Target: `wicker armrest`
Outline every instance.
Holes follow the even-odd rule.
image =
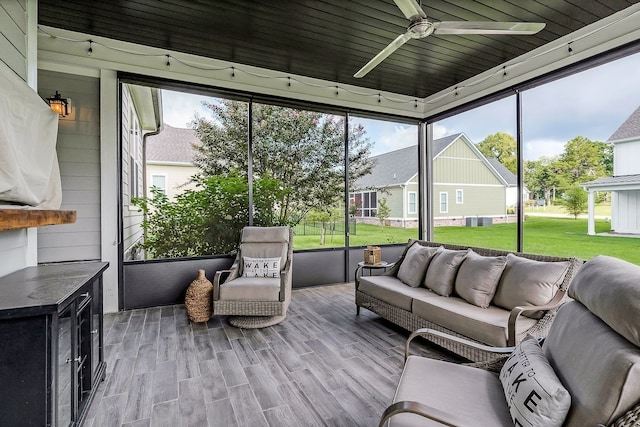
[[[436,336],[468,346],[499,355],[511,353],[514,349],[514,347],[495,347],[482,344],[435,330],[427,328],[422,328],[413,332],[406,341],[405,348],[405,362],[410,353],[410,344],[417,336],[426,337],[430,335]]]
[[[455,427],[465,424],[457,418],[455,414],[448,413],[429,406],[419,402],[411,401],[400,401],[392,404],[386,408],[380,420],[379,427],[383,427],[387,420],[393,416],[402,413],[413,413],[434,421],[446,426]]]
[[[219,288],[221,283],[221,279],[223,275],[227,276],[231,274],[235,269],[233,267],[232,269],[224,270],[219,270],[215,272],[213,283],[213,300],[216,301],[219,299]]]
[[[524,313],[532,313],[538,311],[546,311],[556,309],[564,300],[566,293],[564,290],[559,290],[554,297],[548,304],[537,306],[517,306],[512,309],[508,321],[508,339],[507,344],[510,346],[516,346],[516,322],[520,315]]]

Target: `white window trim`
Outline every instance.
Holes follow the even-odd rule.
[[[462,189],[456,189],[456,204],[463,204],[464,202],[464,193]],[[460,200],[459,202],[458,195],[459,193],[460,195]]]
[[[407,210],[408,214],[416,214],[417,212],[417,208],[418,204],[417,199],[417,192],[413,191],[408,191],[407,202]],[[413,211],[411,208],[411,195],[414,195]]]
[[[167,195],[168,187],[167,189],[168,183],[168,175],[164,173],[152,173],[150,177],[151,179],[151,186],[148,188],[152,188],[154,186],[153,181],[154,181],[154,177],[163,177],[164,179],[164,183],[165,187],[164,189],[165,195]]]
[[[448,192],[440,192],[439,195],[439,209],[440,213],[448,213]],[[442,195],[445,195],[445,199],[446,209],[444,210],[442,210]]]

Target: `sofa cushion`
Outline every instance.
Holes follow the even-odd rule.
[[[278,301],[280,289],[280,278],[273,278],[255,277],[251,278],[241,277],[236,278],[220,285],[220,300],[234,300],[257,301]]]
[[[455,281],[455,292],[468,302],[477,306],[484,308],[488,307],[495,294],[498,282],[506,264],[506,256],[491,257],[487,256],[482,256],[470,249],[464,260],[460,266]]]
[[[416,296],[413,302],[413,313],[425,319],[477,341],[494,346],[502,347],[507,345],[507,330],[509,311],[492,305],[485,309],[470,304],[461,298],[453,296],[446,299],[432,292],[422,295]],[[533,326],[537,320],[521,317],[516,323],[516,333],[522,333]]]
[[[623,260],[607,256],[597,256],[585,263],[575,276],[569,289],[569,296],[580,302],[612,328],[637,346],[640,346],[640,267]]]
[[[407,360],[393,402],[407,400],[420,402],[453,416],[448,421],[454,425],[495,426],[513,426],[500,382],[496,375],[484,370],[417,356],[410,356]],[[391,417],[388,427],[442,426],[443,425],[414,414],[404,413]]]
[[[564,426],[573,427],[602,424],[609,425],[635,405],[640,395],[640,349],[612,329],[578,301],[570,301],[560,307],[543,345],[543,350],[558,377],[572,397],[572,405]],[[612,282],[606,281],[600,283],[606,287]],[[624,299],[623,295],[618,295],[620,302]],[[638,322],[637,313],[633,319]]]
[[[564,421],[571,404],[571,397],[559,380],[543,353],[536,339],[528,336],[518,345],[506,361],[502,368],[499,376],[514,424],[521,426],[560,427]]]
[[[416,243],[414,243],[407,251],[398,271],[397,276],[402,282],[412,287],[419,287],[423,282],[427,268],[431,260],[439,248],[433,247],[426,247]]]
[[[552,300],[559,288],[570,266],[570,261],[554,262],[545,262],[529,259],[512,254],[508,254],[506,267],[500,279],[496,293],[493,300],[493,304],[510,310],[517,306],[536,305],[545,305]],[[534,318],[541,318],[545,312],[537,312],[524,315]]]
[[[467,254],[468,250],[451,250],[443,248],[436,253],[430,263],[425,276],[424,286],[443,296],[448,296],[452,294],[454,288],[456,276],[459,268],[461,264],[464,260]]]
[[[359,290],[371,296],[381,300],[389,304],[407,311],[411,311],[412,303],[413,298],[429,293],[428,289],[420,288],[413,288],[406,285],[395,277],[380,275],[378,276],[364,276],[360,278]]]

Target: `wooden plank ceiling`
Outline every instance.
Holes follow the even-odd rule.
[[[438,21],[476,20],[545,22],[546,28],[534,36],[483,35],[432,35],[427,38],[408,42],[362,79],[355,79],[352,75],[398,35],[405,32],[408,22],[392,0],[300,0],[296,1],[256,0],[219,1],[215,0],[120,0],[116,1],[56,0],[39,0],[39,23],[45,25],[161,48],[280,71],[422,98],[428,96],[632,5],[640,0],[562,0],[424,0],[423,6],[429,18]]]

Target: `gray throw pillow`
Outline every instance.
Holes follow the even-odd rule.
[[[425,247],[415,242],[408,250],[398,270],[397,277],[404,283],[412,287],[418,287],[422,284],[428,267],[431,260],[436,253],[438,249],[437,247]]]
[[[442,296],[450,296],[453,292],[456,277],[459,268],[467,255],[468,250],[451,250],[443,248],[439,248],[437,252],[434,256],[427,270],[424,282],[424,286],[430,289],[434,292]]]
[[[529,335],[518,345],[506,361],[499,375],[505,393],[505,397],[513,420],[515,425],[524,426],[562,426],[571,405],[571,396],[560,381],[536,340]]]
[[[510,310],[517,306],[534,305],[544,305],[550,302],[558,290],[570,266],[570,261],[558,262],[543,262],[520,257],[513,254],[507,254],[507,264],[501,278],[493,301],[494,305]],[[525,313],[526,317],[541,318],[544,313],[540,312]]]
[[[458,295],[471,304],[484,308],[488,308],[494,296],[501,276],[506,264],[506,256],[500,256],[494,257],[482,256],[470,250],[459,269],[455,284],[455,290]]]
[[[640,346],[640,323],[639,319],[640,305],[640,267],[627,261],[608,256],[599,255],[593,258],[585,263],[577,273],[569,288],[568,295],[581,303],[618,333],[637,346]]]

